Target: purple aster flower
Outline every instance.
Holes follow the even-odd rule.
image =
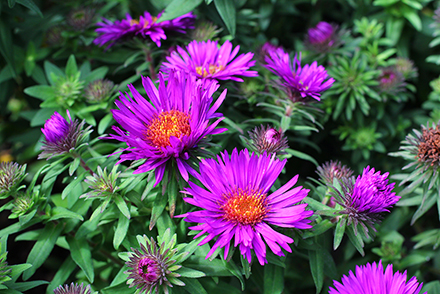
[[[379,77],[379,88],[381,92],[389,93],[390,94],[394,94],[400,91],[404,90],[405,83],[405,79],[402,73],[399,72],[396,67],[386,67],[388,68],[383,68],[381,69],[381,73]]]
[[[156,184],[162,180],[167,163],[175,163],[184,179],[188,181],[188,172],[192,173],[191,161],[204,152],[201,148],[207,146],[208,141],[206,137],[210,135],[221,133],[227,129],[222,128],[214,129],[222,119],[218,119],[210,124],[210,120],[223,115],[215,112],[223,101],[226,95],[225,89],[214,104],[212,96],[219,86],[215,81],[203,81],[182,72],[171,72],[166,85],[163,75],[159,74],[159,88],[157,89],[151,79],[142,77],[142,83],[149,99],[145,99],[132,85],[127,85],[133,97],[126,93],[115,102],[119,109],[112,110],[114,119],[124,128],[112,127],[118,133],[109,137],[126,143],[128,147],[124,149],[127,153],[121,155],[120,161],[145,159],[146,161],[133,173],[140,173],[155,170]]]
[[[150,38],[159,48],[161,45],[161,40],[166,38],[165,31],[175,31],[183,33],[189,28],[193,28],[195,17],[192,12],[183,15],[175,19],[161,22],[157,22],[163,12],[156,17],[145,11],[143,16],[140,16],[139,19],[134,19],[127,13],[126,18],[121,21],[117,20],[113,22],[107,19],[103,18],[103,22],[96,23],[100,27],[95,30],[98,34],[98,36],[94,41],[95,44],[102,46],[109,43],[108,48],[115,44],[118,40],[129,39],[138,36],[144,38],[150,37]]]
[[[368,233],[368,226],[375,230],[373,224],[380,221],[384,212],[389,212],[389,210],[401,197],[392,192],[395,183],[388,184],[388,172],[381,175],[379,170],[377,173],[374,168],[367,166],[363,171],[362,175],[359,175],[355,181],[353,176],[351,179],[342,178],[342,194],[338,191],[335,195],[336,201],[344,207],[343,215],[347,215],[348,220],[347,225],[354,223],[355,232],[357,233],[357,224],[361,224],[366,234]]]
[[[276,75],[280,76],[282,80],[281,85],[293,93],[293,100],[300,97],[304,98],[310,96],[319,101],[320,99],[321,92],[330,88],[334,81],[333,77],[328,79],[328,73],[323,66],[319,66],[315,60],[311,65],[306,64],[304,67],[301,67],[300,61],[295,55],[293,62],[290,61],[289,53],[284,52],[283,48],[278,48],[273,51],[269,51],[269,55],[265,59],[265,66]]]
[[[397,294],[419,294],[424,283],[418,283],[416,276],[407,281],[407,272],[401,273],[398,270],[395,274],[393,271],[393,265],[389,264],[384,271],[382,260],[378,263],[374,262],[372,264],[368,263],[364,266],[356,266],[355,274],[351,271],[349,272],[349,276],[344,275],[342,278],[342,283],[334,280],[334,288],[330,286],[329,294],[351,294],[355,293],[360,294],[380,294],[384,293]],[[423,293],[427,294],[428,292]]]
[[[274,156],[270,156],[265,153],[259,156],[253,152],[250,156],[248,150],[244,149],[239,153],[235,148],[230,158],[226,150],[217,160],[211,159],[202,160],[200,164],[200,173],[194,176],[205,186],[205,190],[192,182],[189,182],[190,187],[183,192],[192,196],[183,200],[204,210],[187,213],[181,216],[186,217],[185,221],[199,223],[189,229],[196,230],[202,230],[194,238],[207,234],[199,245],[205,244],[216,237],[216,241],[209,252],[207,258],[213,254],[218,248],[225,248],[224,256],[225,260],[228,255],[232,239],[235,238],[233,246],[239,247],[241,254],[251,262],[251,249],[253,249],[261,265],[267,264],[266,255],[266,247],[263,238],[273,253],[280,256],[284,255],[281,249],[292,252],[288,244],[294,242],[291,238],[277,232],[270,225],[289,228],[307,229],[312,227],[306,218],[311,216],[314,212],[305,210],[307,204],[297,204],[307,196],[309,190],[298,187],[291,189],[298,179],[298,175],[294,177],[286,184],[275,192],[270,193],[270,189],[278,177],[287,161],[281,161]]]
[[[331,160],[330,162],[326,162],[321,166],[318,167],[316,171],[320,178],[321,182],[327,185],[331,185],[333,184],[333,180],[336,179],[340,180],[344,178],[348,178],[352,175],[353,171],[348,167],[340,162]]]
[[[231,80],[242,82],[243,80],[237,76],[253,77],[259,74],[255,71],[247,70],[256,63],[252,59],[254,54],[249,52],[236,57],[239,50],[240,46],[235,47],[232,51],[232,42],[226,41],[219,49],[218,42],[210,40],[206,42],[201,42],[193,41],[189,43],[185,50],[178,46],[176,51],[172,52],[170,56],[166,57],[167,61],[162,64],[161,71],[167,74],[172,70],[179,70],[184,71],[196,76],[200,79]]]
[[[335,32],[335,28],[330,24],[326,22],[322,21],[316,25],[316,27],[308,29],[308,40],[310,44],[327,44],[329,47],[333,45],[334,41],[333,42],[332,37]]]
[[[70,123],[56,111],[45,123],[44,126],[41,130],[45,137],[42,148],[43,152],[37,157],[40,159],[45,158],[49,159],[56,155],[60,155],[69,152],[78,146],[81,141],[85,138],[85,136],[91,132],[91,125],[85,130],[82,129],[86,121],[79,122],[78,120],[72,120],[69,112],[67,109],[67,113]]]

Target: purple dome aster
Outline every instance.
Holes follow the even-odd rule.
[[[79,284],[75,283],[72,282],[69,286],[69,284],[61,285],[54,290],[54,294],[91,294],[91,292],[90,285],[84,286],[83,283]]]
[[[140,173],[155,170],[156,184],[161,181],[168,163],[176,163],[183,178],[188,181],[188,172],[192,173],[191,158],[195,158],[198,149],[207,145],[208,141],[205,137],[211,135],[221,133],[227,129],[221,128],[215,129],[221,118],[209,124],[211,119],[221,117],[220,113],[215,112],[223,101],[226,95],[226,89],[212,106],[213,101],[212,96],[219,86],[215,81],[197,81],[195,77],[179,72],[171,72],[166,85],[163,75],[159,74],[159,88],[157,89],[151,79],[142,77],[142,83],[149,99],[145,99],[132,85],[128,85],[133,98],[127,93],[115,102],[119,109],[112,110],[113,118],[124,128],[112,127],[118,135],[111,134],[109,138],[115,139],[126,143],[128,147],[124,149],[127,153],[120,156],[120,161],[146,159],[145,163],[140,166],[134,173]]]
[[[275,74],[281,77],[282,80],[281,85],[287,88],[295,96],[291,98],[305,97],[309,96],[319,101],[320,99],[321,92],[330,88],[334,81],[333,77],[328,79],[328,73],[322,65],[318,66],[316,61],[309,65],[307,64],[303,67],[301,67],[300,61],[295,55],[293,62],[290,61],[289,53],[284,52],[283,48],[278,48],[275,50],[267,52],[269,53],[265,58],[265,67],[267,68]]]
[[[98,37],[94,40],[94,44],[101,46],[109,43],[108,48],[115,44],[119,40],[132,38],[135,36],[139,36],[145,39],[148,35],[155,44],[160,47],[161,45],[161,39],[166,39],[165,31],[175,31],[185,33],[185,30],[194,27],[195,16],[190,12],[172,20],[157,22],[163,12],[162,12],[156,17],[145,11],[143,16],[140,16],[139,19],[134,19],[127,13],[126,18],[121,21],[117,20],[113,22],[107,19],[103,18],[103,22],[96,23],[100,27],[95,30],[98,34]]]
[[[232,51],[232,46],[231,42],[227,41],[219,48],[218,41],[209,41],[204,42],[193,41],[189,43],[185,50],[178,46],[176,51],[172,52],[170,56],[166,57],[167,61],[162,63],[161,71],[167,74],[172,70],[181,70],[196,76],[200,79],[231,80],[242,82],[243,80],[237,76],[253,77],[259,74],[255,71],[247,70],[256,63],[252,59],[254,54],[249,52],[236,57],[239,50],[240,46],[235,47]]]
[[[353,176],[351,179],[343,178],[342,180],[343,186],[342,184],[343,193],[337,193],[339,197],[335,200],[345,208],[345,209],[342,213],[347,215],[349,225],[353,222],[355,226],[355,232],[357,232],[356,227],[359,222],[367,234],[368,230],[367,225],[374,229],[373,223],[380,221],[384,212],[389,212],[389,209],[401,198],[393,192],[392,193],[395,183],[388,184],[388,178],[389,173],[380,174],[380,171],[376,172],[374,168],[367,166],[363,171],[362,175],[359,175],[355,181]]]
[[[205,186],[205,190],[192,182],[189,182],[190,187],[185,189],[185,193],[192,196],[183,200],[204,210],[189,212],[181,216],[186,217],[185,221],[199,223],[189,229],[196,230],[202,230],[194,238],[207,234],[198,245],[202,245],[217,237],[215,242],[208,254],[207,258],[213,254],[218,248],[225,248],[224,256],[225,260],[228,255],[232,239],[236,238],[232,246],[239,247],[241,254],[251,262],[251,249],[253,249],[261,265],[267,264],[266,255],[266,247],[263,238],[273,253],[280,256],[284,255],[281,249],[292,252],[288,244],[294,242],[291,238],[276,232],[270,225],[289,228],[307,229],[312,227],[306,218],[311,216],[314,212],[305,210],[307,204],[297,204],[307,196],[309,190],[298,187],[291,189],[298,179],[298,175],[292,178],[289,182],[273,193],[269,191],[286,164],[286,160],[281,161],[274,156],[270,156],[265,153],[259,156],[253,153],[249,156],[249,151],[245,149],[239,152],[235,148],[231,156],[225,151],[216,159],[205,159],[200,162],[200,174],[193,175]]]
[[[37,157],[40,159],[45,158],[49,159],[54,156],[63,154],[69,152],[73,149],[78,146],[80,142],[84,139],[87,134],[91,132],[90,126],[84,130],[82,129],[86,121],[79,122],[78,120],[72,120],[69,112],[67,109],[67,113],[70,123],[56,111],[45,123],[44,126],[41,130],[45,137],[42,148],[43,152]]]
[[[333,45],[334,41],[332,38],[335,32],[335,28],[330,24],[326,22],[322,21],[316,25],[316,27],[308,29],[308,40],[310,44],[327,44],[329,47]]]
[[[351,271],[349,272],[349,276],[344,275],[342,278],[342,283],[333,280],[334,288],[330,287],[329,294],[351,294],[355,293],[360,294],[381,294],[385,293],[396,294],[419,294],[424,283],[418,283],[416,276],[407,281],[407,272],[401,273],[398,271],[393,274],[393,265],[389,264],[384,271],[381,260],[379,263],[373,262],[372,264],[368,263],[364,266],[356,266],[355,274]],[[428,292],[423,293],[427,294]]]

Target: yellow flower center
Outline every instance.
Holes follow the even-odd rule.
[[[131,19],[130,22],[130,26],[138,25],[139,24],[139,20],[135,19]],[[157,21],[157,17],[152,16],[152,19],[151,24],[155,23]],[[144,23],[143,28],[149,27],[147,26],[150,24],[148,21],[144,21]]]
[[[253,226],[261,222],[269,211],[266,196],[266,194],[262,194],[260,191],[247,188],[246,190],[239,188],[234,190],[228,194],[222,195],[226,198],[226,202],[220,207],[224,213],[223,218],[229,221],[242,225],[249,225]]]
[[[196,72],[204,78],[208,76],[210,74],[212,75],[225,69],[225,66],[222,65],[218,66],[213,65],[209,65],[208,70],[208,72],[205,67],[204,69],[202,66],[196,67]]]
[[[160,148],[163,147],[170,146],[170,137],[174,136],[180,139],[181,137],[191,135],[190,116],[187,114],[178,110],[171,110],[162,112],[154,117],[153,118],[147,128],[144,135],[144,139],[151,141],[153,146]]]

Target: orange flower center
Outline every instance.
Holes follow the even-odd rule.
[[[135,19],[131,19],[130,22],[130,26],[138,25],[139,24],[139,20]],[[155,23],[157,21],[157,17],[152,16],[152,19],[151,24]],[[144,21],[144,23],[143,28],[149,27],[147,26],[150,24],[148,21]]]
[[[266,196],[266,194],[262,194],[260,191],[247,188],[246,190],[239,188],[224,196],[226,202],[220,207],[224,212],[223,219],[242,225],[249,225],[253,226],[261,222],[269,211]]]
[[[197,74],[201,75],[203,78],[208,76],[210,74],[212,75],[225,69],[225,66],[222,65],[218,66],[213,65],[209,65],[208,70],[208,71],[204,68],[200,66],[195,68],[197,69],[196,70]]]
[[[170,137],[174,136],[180,139],[181,137],[191,135],[190,116],[187,114],[178,110],[171,110],[162,112],[154,117],[153,118],[147,128],[144,135],[144,139],[151,141],[153,146],[160,148],[163,147],[170,146]]]

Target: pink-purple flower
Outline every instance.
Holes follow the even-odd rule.
[[[145,99],[131,84],[127,86],[131,90],[132,98],[127,92],[115,102],[119,109],[112,110],[113,118],[124,128],[112,127],[118,135],[111,134],[109,137],[126,143],[125,153],[120,155],[120,161],[145,159],[144,163],[137,168],[134,173],[141,173],[155,170],[156,184],[162,180],[167,165],[176,165],[184,179],[188,181],[188,172],[193,173],[192,162],[200,153],[207,152],[201,147],[207,147],[208,141],[207,136],[224,132],[225,128],[216,128],[221,119],[211,120],[222,116],[217,110],[226,96],[226,90],[219,96],[214,104],[212,96],[219,86],[216,82],[198,80],[194,77],[181,72],[171,72],[166,83],[162,74],[159,75],[159,85],[158,90],[150,78],[142,77],[142,83],[149,99]]]
[[[243,80],[237,76],[252,77],[259,75],[254,71],[248,69],[256,63],[252,59],[254,54],[250,52],[243,54],[237,56],[240,46],[237,46],[233,49],[231,42],[227,41],[219,47],[217,41],[209,40],[205,42],[192,41],[187,45],[186,50],[178,46],[176,51],[172,52],[170,56],[166,57],[167,61],[162,64],[161,71],[167,74],[172,70],[179,70],[184,71],[193,75],[200,79],[231,80],[242,82]]]
[[[320,65],[315,61],[310,65],[306,64],[302,68],[300,60],[295,56],[292,62],[290,59],[290,55],[280,48],[267,52],[269,53],[265,58],[265,67],[281,78],[281,85],[287,89],[293,95],[292,99],[309,96],[317,100],[320,100],[321,91],[322,92],[328,89],[332,86],[334,79],[329,77],[324,67]]]
[[[354,178],[342,178],[342,193],[339,192],[335,194],[336,201],[344,207],[342,214],[347,215],[348,220],[348,224],[354,223],[355,232],[357,232],[357,224],[361,224],[365,232],[368,233],[368,227],[375,229],[373,225],[381,220],[383,213],[388,212],[391,207],[400,199],[393,190],[395,183],[389,184],[387,178],[389,173],[380,174],[380,171],[375,172],[375,169],[368,166],[363,170],[363,174],[358,176],[354,182]]]
[[[158,22],[163,12],[161,12],[156,18],[146,11],[137,19],[132,18],[128,13],[125,19],[121,20],[117,20],[113,22],[104,18],[102,22],[96,24],[100,27],[95,30],[98,34],[98,37],[94,40],[94,44],[101,46],[108,44],[107,48],[122,40],[127,40],[136,36],[146,39],[148,36],[157,46],[161,47],[161,40],[167,38],[165,33],[171,31],[185,33],[186,29],[194,28],[195,17],[192,12],[183,15],[175,19]]]
[[[311,216],[314,212],[305,210],[308,204],[299,204],[307,195],[309,190],[298,187],[292,188],[297,181],[298,175],[294,177],[282,187],[271,193],[270,190],[286,163],[286,160],[281,161],[275,157],[266,154],[258,155],[253,153],[249,156],[249,151],[245,149],[239,152],[235,148],[230,157],[226,150],[216,159],[205,159],[200,162],[200,173],[194,176],[204,187],[200,187],[195,183],[189,182],[190,187],[185,189],[184,193],[192,196],[183,199],[187,202],[203,209],[184,214],[185,221],[198,223],[189,229],[199,231],[195,238],[205,235],[199,245],[203,245],[216,238],[215,242],[208,254],[207,258],[213,254],[218,248],[224,248],[224,259],[228,256],[231,244],[235,247],[239,247],[240,253],[251,263],[251,249],[255,252],[256,257],[261,265],[267,264],[266,255],[266,243],[274,254],[284,256],[282,248],[291,253],[291,249],[288,244],[293,242],[293,239],[274,230],[271,225],[286,228],[308,229],[312,227],[307,218]]]
[[[41,148],[44,151],[37,157],[40,159],[45,158],[49,159],[54,156],[64,154],[70,152],[80,145],[80,144],[91,131],[91,125],[83,131],[83,127],[86,121],[79,122],[78,120],[72,120],[69,112],[67,109],[67,115],[69,119],[69,122],[56,111],[45,123],[44,126],[41,130],[45,137],[45,139]]]
[[[372,264],[368,263],[364,266],[356,266],[355,274],[351,270],[348,276],[344,275],[342,278],[342,283],[334,280],[334,288],[330,286],[329,294],[386,294],[417,294],[421,291],[423,284],[418,282],[416,277],[413,277],[407,281],[407,272],[400,273],[398,270],[395,274],[393,271],[393,265],[389,263],[384,272],[384,270],[381,260],[379,263],[373,262]],[[428,292],[423,293],[427,294]]]

